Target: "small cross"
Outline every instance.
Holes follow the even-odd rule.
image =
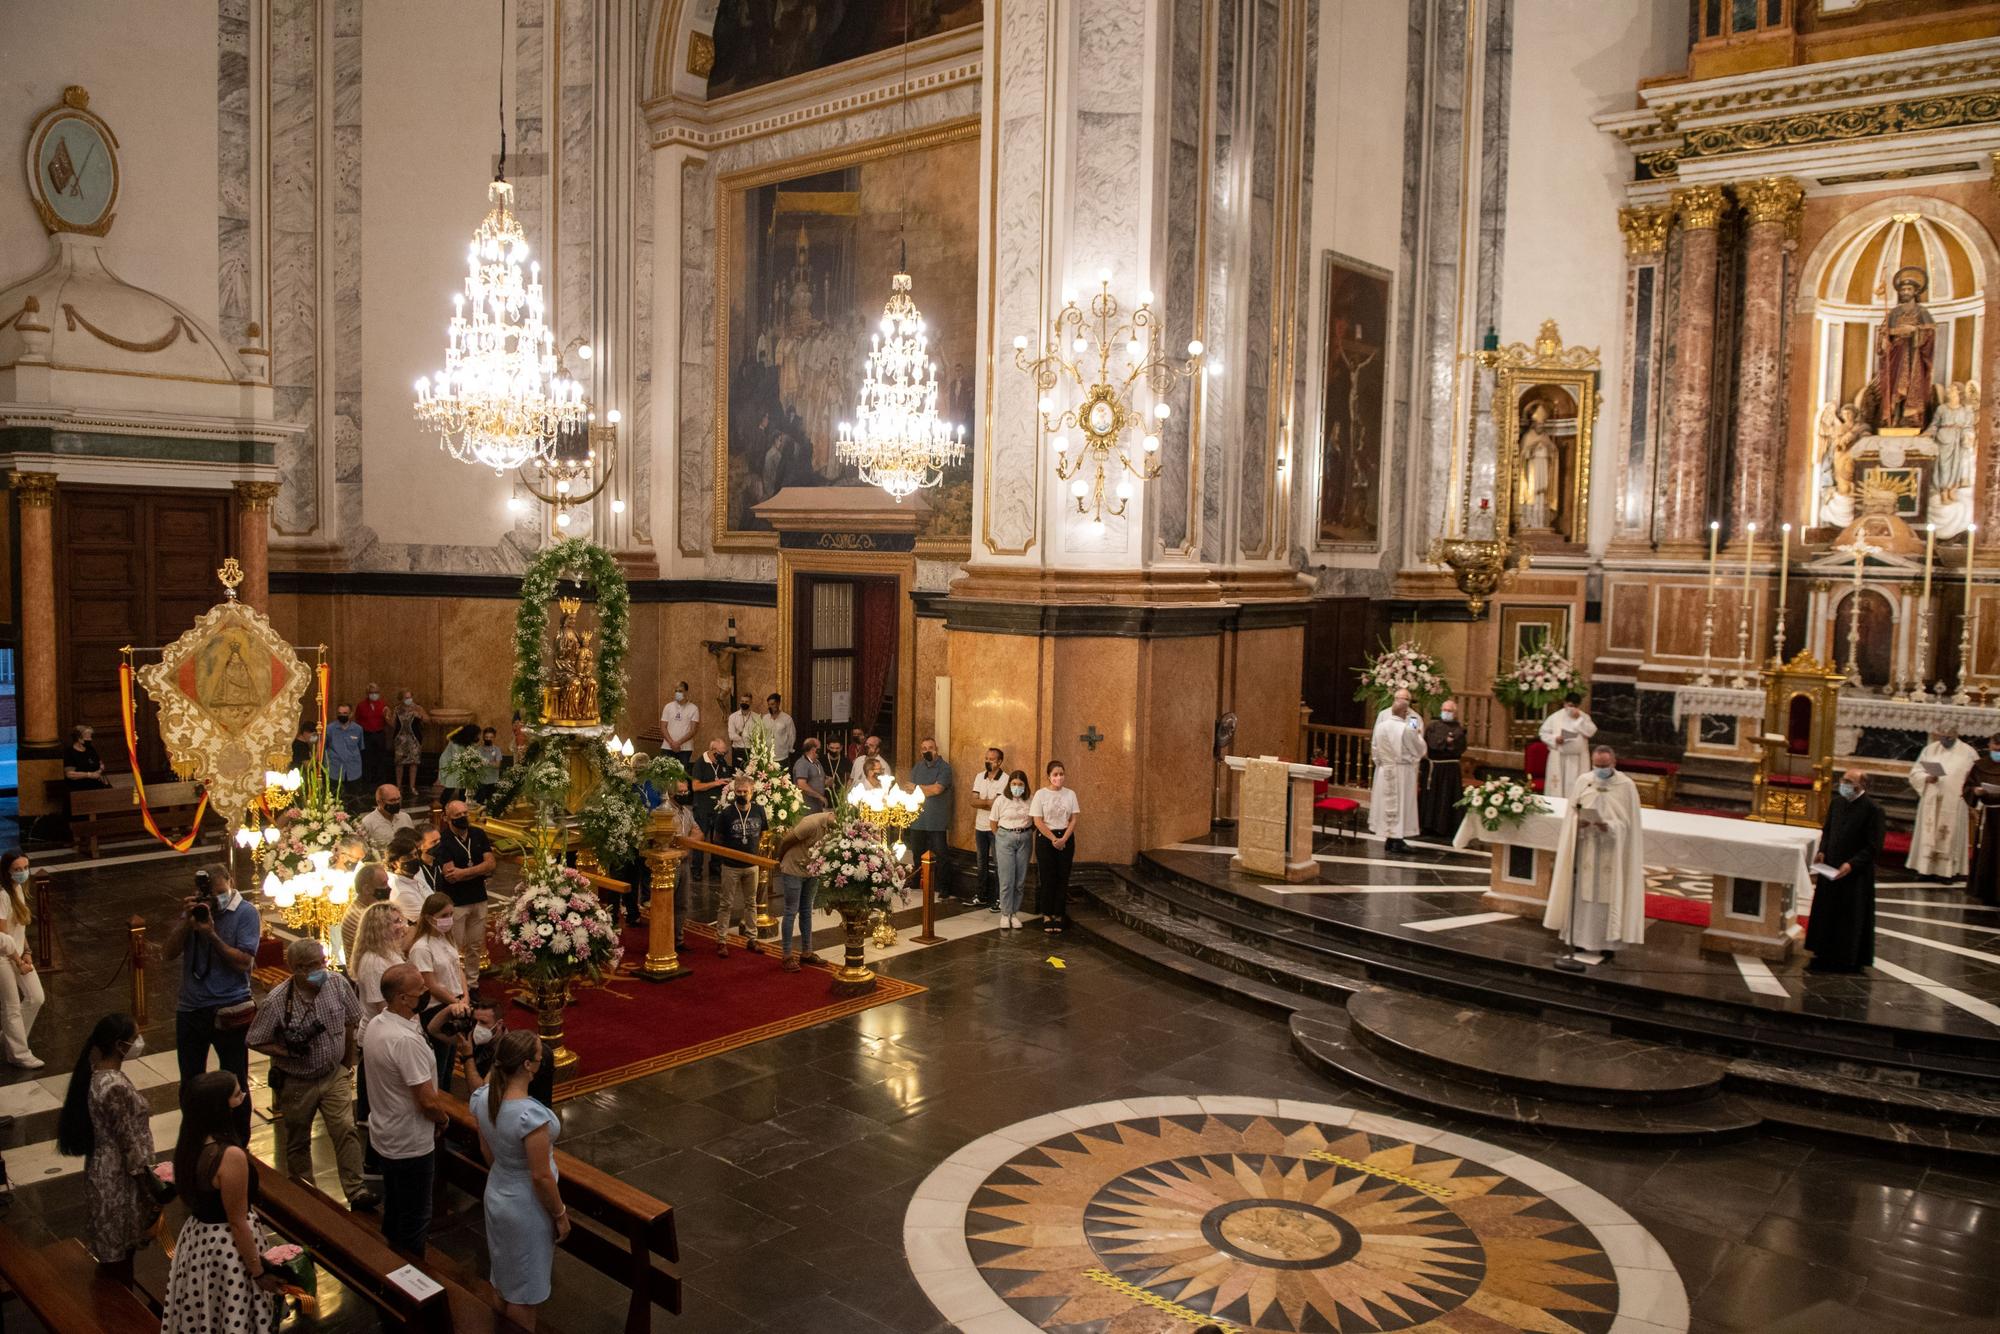
[[[1079,740],[1085,742],[1094,753],[1097,744],[1107,738],[1098,732],[1093,723],[1086,732],[1079,735]]]

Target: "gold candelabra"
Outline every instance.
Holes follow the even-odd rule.
[[[1133,481],[1152,481],[1161,474],[1159,433],[1173,412],[1166,398],[1179,380],[1193,377],[1202,367],[1203,344],[1197,339],[1187,343],[1187,361],[1171,365],[1161,350],[1161,318],[1152,308],[1150,292],[1128,316],[1110,290],[1110,272],[1099,271],[1100,293],[1090,298],[1088,318],[1071,295],[1051,323],[1049,335],[1039,357],[1029,358],[1026,335],[1014,338],[1016,367],[1035,378],[1042,434],[1054,436],[1058,479],[1068,483],[1079,514],[1091,514],[1093,525],[1102,528],[1104,515],[1123,516],[1136,489]],[[1053,395],[1066,379],[1073,384],[1081,400],[1064,408]],[[1127,430],[1142,429],[1140,456],[1136,464],[1122,442]],[[1107,468],[1115,461],[1122,474],[1113,486],[1116,503],[1106,504]],[[1133,397],[1142,386],[1153,398],[1150,422]],[[1113,361],[1121,347],[1126,358],[1122,372],[1113,370]],[[1072,450],[1068,430],[1077,431],[1081,447]],[[1087,463],[1095,472],[1089,483],[1081,475]],[[1086,370],[1094,353],[1094,369]]]
[[[1861,593],[1863,589],[1863,575],[1867,557],[1876,553],[1877,548],[1858,538],[1851,546],[1836,548],[1852,555],[1855,561],[1853,591],[1849,599],[1849,651],[1845,665],[1847,684],[1858,687],[1861,683],[1858,662]]]

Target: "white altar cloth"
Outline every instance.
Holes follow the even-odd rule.
[[[1646,807],[1641,809],[1642,861],[1646,867],[1775,881],[1790,886],[1785,914],[1788,922],[1811,900],[1810,857],[1818,841],[1818,829],[1741,820]],[[1557,848],[1568,803],[1562,798],[1544,798],[1552,810],[1528,815],[1521,824],[1488,832],[1471,813],[1464,818],[1452,842],[1461,849],[1476,839],[1489,844],[1525,846],[1552,852]]]
[[[1985,736],[2000,730],[2000,708],[1989,706],[1919,703],[1844,690],[1838,701],[1835,726],[1855,730],[1866,727],[1933,733],[1945,722],[1957,728],[1961,735]],[[1764,690],[1717,687],[1682,686],[1673,689],[1673,722],[1679,727],[1689,716],[1698,715],[1762,719],[1766,702]]]

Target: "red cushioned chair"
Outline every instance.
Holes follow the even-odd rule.
[[[1322,823],[1331,823],[1336,834],[1345,842],[1358,836],[1360,802],[1354,799],[1340,796],[1328,795],[1328,783],[1322,780],[1315,782],[1314,823],[1316,831]]]
[[[1537,793],[1543,793],[1550,748],[1538,739],[1528,742],[1524,750],[1524,766],[1533,790]]]

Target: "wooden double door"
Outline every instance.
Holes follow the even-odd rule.
[[[826,740],[845,736],[852,727],[883,738],[885,751],[893,750],[898,712],[900,617],[899,590],[896,578],[802,573],[793,574],[791,679],[788,704],[801,738],[810,735]]]
[[[184,632],[224,594],[215,574],[231,550],[235,496],[223,491],[171,491],[65,486],[59,489],[55,530],[55,576],[57,599],[59,740],[66,748],[71,726],[84,722],[96,728],[96,744],[109,771],[129,769],[120,718],[119,667],[122,647],[163,646]],[[135,684],[140,766],[148,780],[164,776],[169,768],[151,703]],[[157,658],[157,653],[140,653],[140,665]]]

